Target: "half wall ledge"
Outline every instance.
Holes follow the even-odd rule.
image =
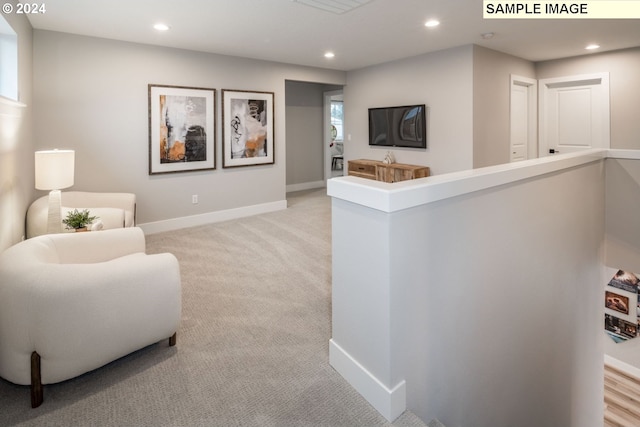
[[[438,175],[390,184],[351,176],[340,177],[327,180],[327,194],[332,197],[348,201],[389,213],[457,196],[546,174],[608,158],[640,159],[640,150],[622,150],[593,149],[585,151],[563,154],[541,158]]]

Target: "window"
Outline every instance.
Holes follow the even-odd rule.
[[[331,100],[331,112],[332,138],[333,141],[343,141],[343,101],[337,101]],[[332,130],[335,129],[335,132]]]
[[[18,63],[17,59],[18,55],[17,42],[17,36],[15,32],[4,18],[0,15],[0,96],[16,101],[18,100]]]

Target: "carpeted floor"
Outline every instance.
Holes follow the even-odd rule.
[[[141,350],[90,373],[63,383],[45,386],[43,406],[30,409],[29,388],[0,380],[0,426],[275,426],[378,426],[425,427],[424,423],[408,411],[392,424],[382,417],[331,368],[328,362],[328,342],[331,336],[331,205],[325,189],[290,194],[289,209],[242,219],[147,236],[148,253],[173,252],[180,261],[183,291],[183,316],[176,347],[170,348],[165,341]]]

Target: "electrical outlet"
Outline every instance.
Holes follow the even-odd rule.
[[[192,195],[192,204],[198,204],[198,195]]]

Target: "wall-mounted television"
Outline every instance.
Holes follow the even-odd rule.
[[[369,125],[369,146],[375,146],[402,147],[421,148],[427,148],[426,119],[426,106],[423,104],[416,105],[376,108],[370,108],[368,111]]]

